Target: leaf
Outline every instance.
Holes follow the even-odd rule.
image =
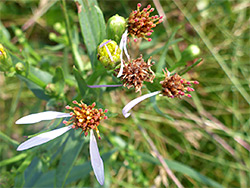
[[[55,72],[55,76],[54,74],[52,81],[56,86],[56,90],[57,89],[59,94],[63,93],[65,80],[64,81],[64,76],[63,71],[61,67],[57,67]]]
[[[77,82],[79,90],[80,90],[81,96],[83,99],[86,93],[89,88],[87,87],[87,83],[85,81],[82,77],[78,70],[74,67],[73,69],[73,73]]]
[[[73,165],[79,154],[83,146],[84,142],[84,137],[79,137],[79,134],[76,134],[77,132],[79,133],[79,131],[71,131],[68,139],[64,148],[63,153],[58,166],[56,169],[56,187],[64,187],[64,185],[72,169]]]
[[[88,54],[90,58],[92,65],[93,69],[94,68],[97,62],[97,48],[98,44],[100,44],[104,38],[106,34],[105,32],[106,30],[104,18],[102,12],[98,7],[97,1],[95,0],[75,0],[75,1],[78,5],[78,13],[81,30],[82,35],[84,40],[84,42],[87,48]]]
[[[144,83],[149,91],[152,92],[157,91],[161,91],[162,87],[160,83],[161,80],[164,80],[160,77],[155,77],[154,81],[153,82],[153,83],[148,82],[144,82]]]
[[[89,175],[92,170],[91,166],[90,161],[88,161],[81,165],[74,166],[70,172],[67,178],[65,185],[67,185],[85,178]],[[54,178],[56,174],[56,170],[52,170],[42,174],[42,176],[38,179],[36,183],[33,187],[53,187],[54,182]],[[104,162],[108,160],[112,155],[113,153],[117,151],[117,149],[114,149],[102,155],[102,160],[103,158]]]
[[[163,113],[159,108],[156,102],[156,97],[154,96],[150,98],[151,104],[152,102],[153,107],[158,114],[170,120],[174,121],[174,117],[173,119],[172,117],[168,115]]]
[[[165,161],[171,170],[174,170],[184,175],[186,175],[193,179],[202,183],[209,186],[219,188],[220,188],[224,187],[215,181],[201,174],[192,168],[188,166],[178,162],[170,160],[165,159]],[[160,165],[161,163],[155,158],[145,153],[139,152],[135,152],[140,156],[141,156],[143,161],[151,163]]]
[[[95,93],[94,89],[88,87],[86,82],[83,78],[78,70],[74,67],[73,70],[74,75],[78,85],[79,91],[80,89],[81,97],[84,98],[88,92],[92,94],[95,98],[96,96],[96,91]],[[90,97],[90,95],[87,96]]]
[[[182,40],[182,39],[173,40],[175,35],[179,29],[181,27],[179,27],[175,28],[175,29],[171,35],[168,41],[164,46],[163,51],[161,55],[158,64],[157,62],[157,66],[156,73],[157,73],[161,72],[164,67],[166,66],[165,63],[166,59],[166,55],[168,51],[169,46],[171,46],[171,45],[176,43]]]

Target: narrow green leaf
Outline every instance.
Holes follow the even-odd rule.
[[[156,102],[156,96],[152,96],[154,97],[150,97],[151,105],[152,103],[153,107],[158,114],[170,120],[174,121],[174,117],[173,119],[172,117],[168,115],[163,113],[159,108]]]
[[[88,90],[87,84],[83,78],[82,77],[78,70],[74,67],[73,70],[74,75],[78,85],[78,87],[80,91],[82,97],[83,99],[85,95],[87,90]]]
[[[165,161],[171,170],[174,170],[180,173],[188,176],[193,179],[202,183],[208,186],[219,188],[220,188],[224,187],[215,181],[201,174],[192,168],[188,166],[178,162],[165,159]],[[140,156],[141,156],[143,161],[151,163],[160,165],[161,163],[155,158],[150,155],[146,154],[147,153],[135,152]]]
[[[105,29],[106,31],[104,18],[101,11],[98,7],[97,1],[95,0],[75,0],[75,1],[78,5],[78,13],[81,30],[85,45],[86,45],[88,53],[89,56],[92,64],[92,67],[95,67],[97,60],[96,54],[97,56],[97,50],[96,50],[99,43],[104,39],[105,35]]]
[[[59,187],[64,187],[64,185],[66,181],[69,174],[70,173],[74,163],[78,156],[83,146],[84,140],[84,136],[80,137],[78,133],[80,132],[78,131],[71,131],[70,134],[69,138],[66,143],[63,153],[58,166],[56,169],[56,186]]]
[[[163,51],[161,55],[158,64],[157,62],[157,66],[156,73],[160,73],[162,70],[166,65],[165,66],[166,59],[166,55],[168,51],[169,46],[176,43],[177,42],[178,42],[177,40],[173,41],[175,35],[179,29],[181,27],[176,27],[170,37],[168,41],[164,46]]]

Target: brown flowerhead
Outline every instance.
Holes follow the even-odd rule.
[[[174,97],[180,98],[183,96],[191,97],[191,95],[186,93],[186,92],[190,92],[195,90],[189,86],[191,86],[191,84],[199,84],[199,82],[197,81],[188,81],[186,80],[176,73],[174,75],[170,76],[170,74],[168,70],[166,68],[166,73],[163,69],[163,71],[165,75],[165,79],[159,83],[162,85],[162,94],[171,98],[176,98]]]
[[[140,91],[141,94],[141,89],[144,81],[152,83],[155,76],[154,72],[151,70],[151,66],[155,63],[153,62],[151,62],[151,57],[149,58],[147,62],[146,63],[140,54],[140,57],[134,60],[131,60],[129,63],[125,64],[124,65],[123,71],[121,77],[122,82],[123,80],[123,86],[128,88],[129,89],[133,87],[134,87],[136,92]],[[120,69],[116,69],[115,72],[118,73]]]

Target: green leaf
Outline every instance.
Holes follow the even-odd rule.
[[[87,48],[88,54],[90,58],[92,65],[93,69],[94,68],[97,62],[97,48],[98,44],[100,44],[105,37],[106,33],[105,32],[106,30],[104,18],[102,12],[98,7],[97,1],[95,0],[75,0],[75,1],[78,5],[78,13],[81,30],[82,35],[84,40],[84,42]]]
[[[144,83],[149,91],[153,92],[156,91],[161,91],[162,87],[160,83],[161,80],[164,80],[160,77],[155,77],[154,81],[153,82],[153,83],[148,82],[144,82]]]
[[[78,70],[74,67],[73,70],[74,75],[78,85],[78,87],[80,91],[82,97],[83,99],[86,93],[89,88],[87,87],[87,83],[85,81],[82,77]]]
[[[219,188],[220,188],[224,187],[215,181],[201,174],[192,168],[188,166],[178,162],[165,159],[165,161],[171,170],[177,171],[178,172],[184,175],[186,175],[193,179],[202,183],[208,186]],[[158,160],[150,155],[146,154],[147,153],[135,152],[140,156],[141,156],[143,161],[159,165],[161,164]]]
[[[152,103],[153,107],[158,114],[170,120],[174,121],[174,117],[173,119],[172,117],[168,115],[163,113],[159,108],[156,101],[156,96],[152,96],[154,97],[150,97],[151,105]]]
[[[55,84],[59,94],[63,93],[64,87],[64,81],[65,83],[63,71],[61,67],[57,67],[55,73],[55,75],[53,77],[52,82]]]
[[[76,131],[71,131],[68,139],[64,148],[63,153],[58,166],[56,169],[56,186],[59,187],[64,187],[64,185],[66,181],[69,174],[70,173],[74,163],[78,156],[83,146],[84,140],[84,136],[80,137],[79,138],[79,134],[76,134]]]
[[[166,55],[168,51],[169,46],[170,46],[182,40],[182,39],[173,40],[175,35],[179,29],[181,27],[179,27],[175,28],[175,29],[171,35],[168,41],[164,46],[163,51],[161,55],[158,64],[157,62],[157,66],[156,73],[160,73],[162,70],[166,65],[165,66],[166,59]]]

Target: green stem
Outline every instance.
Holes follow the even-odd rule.
[[[79,72],[82,72],[84,68],[83,66],[83,62],[82,61],[79,53],[77,49],[77,45],[71,41],[73,41],[73,39],[71,29],[71,28],[68,15],[67,13],[66,4],[65,0],[61,0],[62,2],[62,8],[65,19],[66,26],[67,30],[67,33],[69,40],[70,45],[72,50],[73,56],[75,60],[76,67],[81,71]]]

